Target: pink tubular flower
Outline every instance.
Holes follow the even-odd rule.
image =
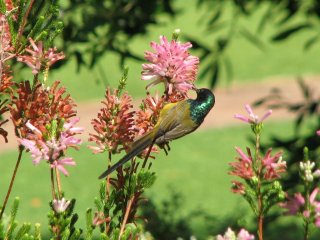
[[[303,197],[301,193],[297,193],[292,197],[287,197],[288,201],[280,204],[280,207],[286,208],[288,210],[287,214],[294,215],[298,213],[302,213],[305,218],[309,218],[311,217],[314,219],[316,227],[320,228],[320,202],[316,201],[316,197],[319,191],[319,188],[315,188],[310,195],[309,201],[310,205],[310,209],[306,209],[306,201],[304,197]]]
[[[273,156],[271,156],[272,149],[270,147],[267,152],[265,156],[262,160],[262,162],[264,169],[264,179],[269,180],[275,179],[280,177],[280,173],[282,173],[286,171],[286,162],[282,161],[282,152],[279,152],[277,153]]]
[[[50,164],[51,168],[56,168],[60,171],[66,176],[70,175],[69,174],[67,170],[65,169],[64,165],[75,166],[76,164],[74,160],[70,157],[65,158],[56,160],[52,161],[54,162]]]
[[[28,134],[28,138],[18,139],[19,143],[29,150],[33,159],[33,164],[38,165],[42,159],[50,163],[51,168],[56,168],[61,171],[64,175],[68,176],[68,172],[64,166],[67,165],[72,166],[76,165],[72,158],[68,157],[63,158],[65,151],[69,148],[73,148],[78,149],[78,145],[81,145],[81,140],[74,137],[74,135],[82,133],[83,129],[78,127],[73,127],[79,120],[77,117],[64,124],[63,129],[59,132],[57,128],[53,131],[58,131],[55,136],[50,136],[47,132],[45,137],[40,130],[34,126],[29,122],[25,125],[34,133],[32,134]]]
[[[248,103],[247,105],[246,103],[245,108],[249,115],[249,117],[244,116],[240,114],[235,114],[233,117],[250,124],[258,124],[262,122],[272,114],[272,110],[270,109],[267,111],[261,119],[256,115],[254,113],[252,109]]]
[[[254,173],[252,167],[252,159],[251,154],[249,149],[247,149],[249,156],[248,156],[242,152],[242,151],[240,148],[236,147],[236,151],[239,153],[240,157],[235,158],[239,161],[230,163],[228,164],[232,167],[232,171],[229,172],[230,175],[234,175],[244,179],[251,179],[254,175]]]
[[[151,41],[151,46],[156,52],[145,51],[145,59],[151,63],[141,65],[143,69],[141,80],[153,80],[147,87],[148,88],[161,82],[164,82],[166,90],[169,95],[175,90],[184,94],[190,89],[191,89],[196,78],[196,75],[198,70],[199,58],[189,54],[188,49],[192,47],[191,43],[189,42],[182,44],[174,40],[169,43],[165,36],[160,36],[160,44]]]
[[[59,200],[55,199],[53,200],[52,204],[53,208],[56,213],[61,213],[65,211],[68,207],[70,205],[70,201],[66,201],[65,198],[63,198]]]
[[[111,153],[119,153],[122,149],[127,150],[130,144],[133,140],[137,130],[135,129],[133,116],[135,111],[129,111],[132,109],[131,98],[127,93],[122,94],[122,96],[118,96],[118,90],[114,90],[113,92],[108,88],[105,95],[105,100],[101,103],[105,104],[98,114],[97,118],[93,119],[91,123],[96,133],[94,134],[90,134],[89,141],[94,142],[98,145],[96,146],[89,146],[89,148],[93,150],[93,153],[100,153],[105,151],[109,151]]]
[[[47,51],[43,49],[43,43],[39,41],[37,46],[33,39],[29,38],[29,40],[31,47],[30,46],[26,48],[26,51],[31,55],[20,55],[17,59],[18,61],[26,63],[32,70],[32,73],[35,75],[39,73],[39,71],[49,67],[55,63],[55,62],[64,58],[65,57],[63,52],[57,53],[56,54],[57,49],[55,48],[49,48]]]
[[[232,186],[231,190],[233,193],[237,193],[242,195],[245,194],[245,188],[244,184],[240,183],[242,182],[236,181],[232,181]]]
[[[294,197],[287,196],[288,200],[288,201],[284,203],[279,203],[280,207],[285,208],[288,210],[287,214],[294,215],[298,213],[304,205],[305,204],[305,200],[302,195],[301,193],[295,193]]]

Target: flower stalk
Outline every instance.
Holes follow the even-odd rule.
[[[0,220],[2,219],[3,215],[4,212],[10,195],[12,190],[16,175],[20,164],[23,152],[24,150],[24,148],[21,144],[19,147],[19,151],[17,160],[15,166],[11,179],[8,190],[7,191],[6,196],[2,205],[2,207],[0,213]]]

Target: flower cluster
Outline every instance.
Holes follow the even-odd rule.
[[[288,201],[280,204],[280,206],[287,209],[287,214],[294,215],[300,213],[302,214],[304,218],[310,219],[315,222],[314,223],[316,227],[320,228],[320,201],[317,201],[316,198],[318,194],[319,190],[319,188],[315,188],[312,192],[309,197],[309,204],[307,201],[305,197],[303,197],[301,193],[295,193],[294,197],[287,196]]]
[[[34,133],[29,133],[26,138],[18,139],[19,143],[29,150],[33,159],[33,163],[36,165],[40,163],[41,160],[47,161],[50,165],[51,168],[55,168],[61,171],[64,175],[68,175],[68,172],[65,168],[66,165],[74,166],[76,164],[71,157],[65,157],[65,151],[69,148],[73,148],[78,149],[78,145],[81,145],[81,140],[74,137],[74,135],[82,133],[83,129],[75,126],[79,119],[75,118],[70,121],[63,124],[63,126],[59,126],[59,125],[55,119],[49,124],[46,125],[47,131],[43,133],[29,122],[25,125]]]
[[[216,238],[216,240],[255,240],[254,235],[251,234],[246,230],[242,228],[238,233],[236,236],[236,233],[230,228],[228,228],[224,235],[218,235]]]
[[[147,87],[148,88],[159,83],[163,82],[166,88],[166,92],[170,95],[175,91],[179,92],[185,95],[187,91],[193,87],[193,82],[195,81],[197,72],[198,70],[199,58],[189,54],[188,49],[192,47],[192,44],[188,42],[183,44],[175,40],[169,42],[166,37],[162,36],[160,38],[160,44],[151,41],[151,46],[156,52],[145,51],[145,57],[150,63],[141,65],[143,68],[141,80],[153,80]]]
[[[13,124],[19,132],[18,137],[25,138],[30,129],[25,125],[28,121],[42,132],[46,132],[46,125],[55,119],[64,119],[64,121],[68,122],[68,120],[76,115],[76,111],[74,110],[75,104],[68,93],[67,95],[65,87],[59,87],[60,81],[55,81],[51,87],[46,88],[40,84],[32,88],[29,81],[25,81],[17,84],[17,96],[13,96],[11,100],[12,104],[9,107]]]
[[[39,41],[37,45],[33,40],[33,39],[29,38],[30,46],[25,49],[30,55],[19,55],[17,59],[18,61],[23,62],[29,66],[32,70],[33,75],[35,75],[39,73],[39,71],[49,68],[52,65],[57,61],[63,59],[65,57],[63,52],[56,53],[57,49],[55,48],[49,48],[48,50],[44,50],[43,43]]]
[[[67,95],[65,87],[59,87],[59,81],[55,81],[52,86],[47,88],[40,84],[32,88],[28,80],[17,84],[17,96],[12,96],[11,103],[9,107],[13,123],[15,127],[17,136],[20,144],[30,151],[34,164],[39,164],[40,160],[45,160],[50,164],[51,168],[58,168],[63,174],[68,175],[65,165],[76,165],[72,158],[64,157],[65,151],[71,147],[76,148],[82,142],[78,139],[74,138],[74,135],[82,133],[83,129],[74,126],[80,120],[72,117],[76,116],[75,104],[68,93]]]
[[[320,169],[316,169],[314,172],[313,170],[315,166],[315,162],[310,162],[312,161],[308,160],[305,162],[301,162],[299,163],[300,173],[301,178],[305,181],[309,182],[313,182],[314,178],[319,178],[320,176]]]
[[[280,177],[280,173],[286,172],[286,162],[282,161],[282,152],[277,153],[273,156],[271,155],[272,149],[270,148],[265,155],[261,161],[261,165],[262,163],[261,169],[259,173],[266,181],[270,181],[276,179]],[[254,165],[254,161],[253,157],[249,148],[247,148],[247,156],[240,148],[236,147],[236,150],[239,155],[237,158],[237,162],[230,163],[231,169],[232,169],[229,173],[230,175],[234,175],[247,180],[254,178],[252,177],[257,177],[257,171]],[[240,183],[237,182],[235,190],[237,191],[239,189],[244,190],[243,186],[240,186]]]
[[[132,110],[131,97],[127,93],[123,93],[120,97],[117,89],[112,92],[109,87],[105,94],[105,100],[101,102],[104,106],[98,114],[97,118],[93,119],[91,123],[96,133],[90,135],[89,141],[94,142],[98,145],[96,146],[89,146],[93,151],[94,153],[98,153],[102,152],[107,151],[111,153],[118,153],[122,150],[128,150],[130,143],[132,142],[137,131],[134,124],[134,111],[130,111]]]

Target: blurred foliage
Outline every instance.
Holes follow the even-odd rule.
[[[236,0],[229,1],[218,0],[198,0],[197,4],[199,12],[203,8],[207,9],[203,15],[199,14],[199,19],[194,20],[206,25],[204,35],[212,39],[211,44],[207,45],[196,36],[190,35],[185,36],[185,40],[192,41],[194,48],[199,49],[201,62],[205,63],[199,78],[210,79],[209,85],[214,88],[221,74],[225,74],[228,80],[232,80],[232,62],[227,50],[236,38],[242,37],[261,50],[265,49],[264,43],[258,36],[269,26],[273,26],[275,31],[272,35],[270,40],[274,42],[281,42],[304,30],[310,30],[310,38],[303,45],[306,50],[311,48],[320,39],[320,2],[316,0]],[[106,0],[102,1],[90,0],[70,0],[61,6],[61,15],[63,19],[65,28],[62,39],[63,48],[67,55],[76,57],[79,71],[81,65],[90,68],[94,67],[102,56],[108,52],[114,53],[120,57],[120,67],[127,58],[143,61],[143,56],[134,54],[128,45],[128,41],[136,36],[148,34],[148,26],[158,24],[158,17],[162,14],[173,16],[181,12],[172,0],[159,0],[155,1],[141,0],[122,0],[116,1]],[[250,29],[242,19],[246,19],[258,11],[261,12],[257,29]]]
[[[259,39],[259,35],[265,29],[267,25],[275,27],[276,31],[271,37],[271,41],[278,42],[286,40],[305,29],[311,31],[310,38],[303,44],[305,50],[309,49],[320,40],[320,2],[316,0],[234,0],[230,1],[218,0],[198,0],[198,6],[210,9],[202,18],[206,20],[206,33],[209,35],[214,35],[214,40],[211,46],[206,45],[192,36],[188,36],[186,39],[192,42],[194,47],[201,51],[200,59],[206,62],[206,66],[203,69],[200,75],[200,79],[206,76],[210,78],[210,86],[213,87],[217,84],[220,74],[224,71],[230,81],[232,77],[232,67],[231,60],[232,56],[228,56],[227,50],[233,40],[237,37],[242,37],[251,43],[259,49],[264,51],[264,43]],[[243,23],[239,20],[249,17],[263,8],[264,12],[258,17],[260,18],[257,29],[250,29]],[[232,14],[225,15],[229,10]]]
[[[67,5],[61,8],[64,21],[65,29],[63,36],[63,48],[68,54],[76,57],[78,65],[78,71],[81,66],[92,68],[106,52],[113,52],[117,54],[121,57],[120,65],[123,65],[123,61],[127,58],[142,60],[141,56],[138,56],[132,53],[128,46],[128,41],[137,35],[141,35],[147,33],[147,27],[152,24],[157,24],[157,20],[156,15],[164,13],[172,16],[176,13],[172,6],[172,0],[159,0],[155,1],[141,0],[132,0],[134,1],[122,0],[115,1],[109,0],[100,1],[94,0],[69,0]]]

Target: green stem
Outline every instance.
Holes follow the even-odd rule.
[[[19,153],[18,157],[13,173],[10,183],[9,188],[7,192],[6,196],[1,209],[0,216],[0,220],[1,220],[5,209],[10,195],[16,175],[17,171],[21,161],[22,155],[24,148],[22,145],[19,145]]]
[[[309,238],[309,220],[307,220],[305,221],[304,232],[304,240],[308,240]]]
[[[52,199],[56,199],[57,198],[56,195],[55,190],[54,175],[53,168],[51,168],[50,171],[51,188],[52,195]]]
[[[257,223],[258,235],[259,240],[263,240],[263,223],[264,219],[263,210],[264,206],[263,205],[263,197],[261,191],[261,185],[263,176],[262,175],[262,169],[263,165],[259,156],[260,142],[260,135],[259,133],[255,133],[255,138],[256,136],[255,143],[255,152],[254,161],[255,161],[254,165],[255,171],[257,175],[258,179],[257,191],[258,209]]]
[[[55,166],[54,170],[56,178],[57,185],[58,191],[58,195],[59,199],[62,199],[62,191],[60,178],[60,174],[57,168]]]
[[[306,198],[305,205],[305,210],[309,211],[310,212],[311,212],[310,199],[310,186],[306,181],[305,190],[306,195],[305,198]],[[305,240],[309,239],[310,231],[309,225],[310,221],[309,218],[305,217],[304,235],[304,240]]]
[[[106,197],[105,202],[107,203],[110,197],[110,175],[108,175],[106,179],[106,187],[105,192],[106,190]],[[106,235],[108,236],[110,229],[110,225],[111,221],[107,221],[105,222],[106,226]],[[108,154],[108,167],[109,169],[111,165],[112,155],[110,151]]]

